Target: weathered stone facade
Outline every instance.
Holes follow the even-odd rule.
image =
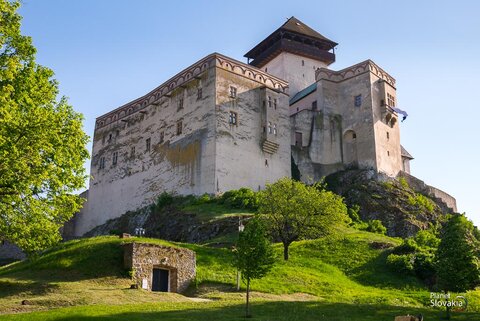
[[[160,269],[169,271],[168,276],[168,292],[184,292],[195,278],[196,274],[196,259],[195,252],[184,248],[178,248],[146,243],[131,242],[124,245],[124,265],[126,269],[130,269],[134,272],[132,277],[137,287],[152,290],[154,269]]]

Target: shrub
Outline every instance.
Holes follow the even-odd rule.
[[[413,255],[409,254],[405,255],[398,255],[391,253],[393,254],[388,255],[386,262],[389,267],[394,271],[396,271],[403,274],[409,275],[413,274],[414,270],[414,259]]]
[[[433,202],[427,197],[421,194],[416,193],[415,196],[409,196],[408,201],[410,205],[418,207],[422,210],[428,211],[429,212],[433,212],[435,208],[435,206]]]
[[[384,226],[380,220],[372,220],[368,221],[366,230],[373,233],[376,233],[385,235],[387,231],[386,227]]]
[[[234,208],[241,208],[253,210],[258,210],[258,195],[252,190],[248,188],[242,188],[238,190],[231,190],[224,193],[218,202]]]
[[[360,207],[360,206],[356,204],[349,208],[348,207],[347,213],[353,223],[358,223],[362,222],[362,221],[359,215]]]

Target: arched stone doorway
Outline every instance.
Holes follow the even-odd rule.
[[[343,161],[345,165],[356,166],[358,165],[357,146],[357,135],[355,131],[351,130],[348,130],[344,133],[343,138],[343,154],[344,158]]]

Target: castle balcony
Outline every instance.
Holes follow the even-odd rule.
[[[279,144],[267,139],[264,139],[262,145],[262,149],[264,153],[272,154],[276,153],[279,147]]]

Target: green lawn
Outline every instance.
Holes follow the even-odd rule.
[[[35,261],[16,263],[0,268],[0,314],[0,320],[198,320],[233,320],[242,318],[244,294],[234,291],[236,272],[230,263],[232,255],[231,249],[190,244],[172,243],[154,239],[141,239],[135,238],[123,240],[115,237],[98,237],[64,243],[46,253]],[[427,320],[438,320],[442,312],[428,308],[429,292],[418,280],[393,273],[385,265],[385,258],[389,250],[379,250],[372,246],[372,242],[384,244],[399,244],[400,240],[366,232],[343,228],[334,236],[318,240],[295,242],[291,247],[290,261],[286,262],[281,259],[282,248],[280,244],[275,245],[278,259],[274,269],[264,278],[253,282],[254,315],[256,320],[324,320],[393,321],[395,315],[421,313],[428,316]],[[141,290],[130,290],[128,272],[123,269],[121,243],[135,240],[189,248],[197,252],[197,279],[188,292],[189,297],[170,293],[154,293]],[[471,313],[455,314],[454,320],[480,320],[480,291],[467,293]],[[20,305],[21,300],[28,300],[29,305]],[[48,312],[33,312],[39,310],[48,310]],[[12,314],[16,312],[32,312],[28,313]]]

